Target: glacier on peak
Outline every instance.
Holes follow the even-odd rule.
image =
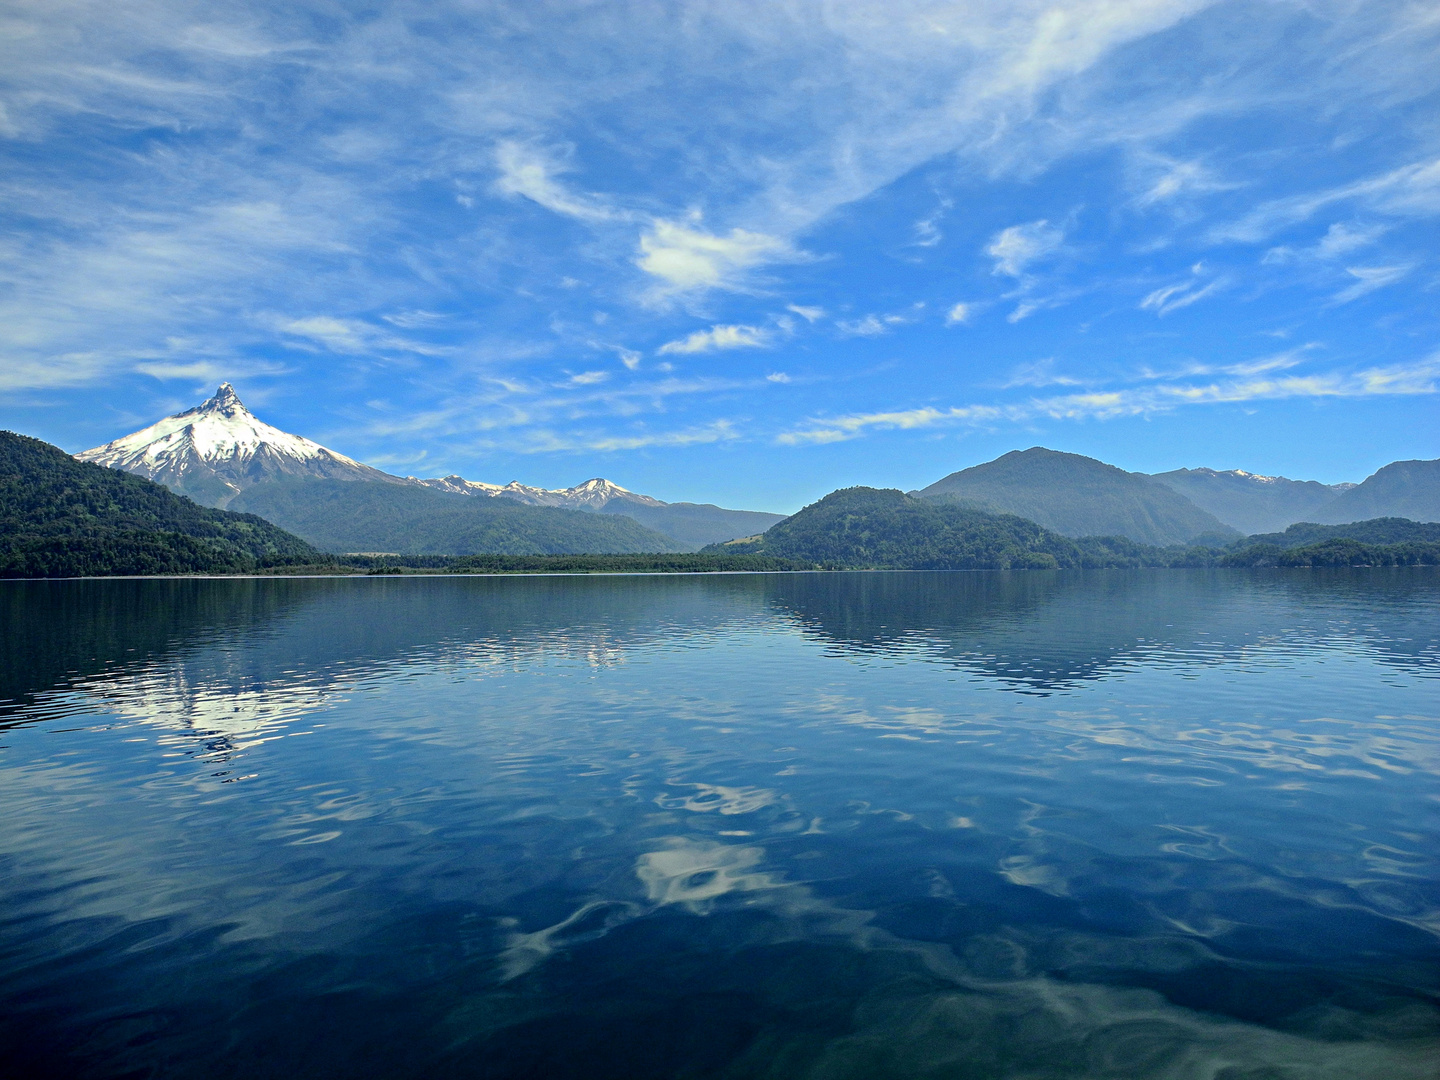
[[[132,434],[75,455],[77,459],[145,476],[203,504],[222,507],[245,488],[266,480],[286,478],[318,478],[401,482],[396,478],[302,437],[290,434],[259,420],[247,409],[230,383],[225,382],[202,404],[163,419]]]

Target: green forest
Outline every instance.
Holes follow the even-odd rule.
[[[326,556],[305,542],[259,517],[204,508],[150,481],[96,465],[80,462],[48,443],[7,432],[0,432],[0,577],[67,577],[96,575],[217,574],[245,573],[268,567],[323,562]]]
[[[1360,539],[1347,535],[1345,526],[1330,527],[1319,540],[1290,547],[1243,540],[1229,547],[1190,546],[1154,547],[1116,536],[1068,538],[1016,515],[991,513],[958,503],[912,497],[899,491],[858,487],[838,490],[775,526],[760,537],[707,547],[702,551],[761,554],[812,562],[827,568],[924,569],[1006,569],[1236,566],[1440,565],[1440,542],[1366,543],[1364,537],[1391,535],[1372,521],[1353,526]]]

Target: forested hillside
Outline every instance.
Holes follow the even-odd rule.
[[[759,539],[712,546],[705,551],[753,552],[834,566],[903,569],[997,569],[1169,565],[1184,558],[1181,551],[1165,551],[1120,537],[1068,538],[1016,515],[990,513],[951,502],[913,497],[897,491],[858,487],[838,490],[771,528]]]
[[[264,567],[320,562],[326,557],[303,540],[258,517],[204,508],[148,480],[77,460],[56,447],[39,440],[0,431],[0,577],[60,577],[102,575],[247,572]]]
[[[1338,525],[1325,525],[1308,522],[1297,523],[1281,532],[1251,535],[1245,539],[1243,545],[1270,544],[1285,548],[1293,548],[1316,543],[1340,539],[1352,540],[1367,544],[1432,543],[1440,542],[1440,523],[1426,523],[1398,517],[1384,517]]]
[[[1375,544],[1332,535],[1288,547],[1266,542],[1243,542],[1228,548],[1204,546],[1155,547],[1114,536],[1068,538],[1015,515],[990,513],[944,500],[920,499],[897,491],[857,487],[836,491],[775,526],[761,536],[708,547],[705,552],[765,555],[813,563],[828,568],[926,570],[1162,567],[1391,566],[1440,564],[1440,543],[1418,539]],[[1374,537],[1388,535],[1377,523],[1370,523]]]

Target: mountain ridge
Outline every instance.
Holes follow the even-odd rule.
[[[922,498],[959,500],[979,509],[1017,515],[1068,537],[1116,535],[1159,547],[1182,544],[1210,534],[1220,537],[1239,533],[1180,494],[1144,474],[1132,473],[1086,456],[1033,447],[1027,450],[1010,452],[990,461],[955,472],[912,494]]]
[[[74,455],[79,460],[143,476],[207,506],[222,508],[243,501],[243,493],[262,485],[307,480],[380,483],[421,488],[454,495],[497,498],[528,506],[626,516],[686,549],[764,529],[785,516],[757,511],[730,510],[710,504],[669,503],[629,490],[598,476],[566,489],[546,489],[512,481],[504,486],[468,480],[456,474],[434,479],[395,476],[263,422],[247,409],[230,383],[224,381],[210,399],[131,434]]]
[[[1321,524],[1337,524],[1386,517],[1398,517],[1423,522],[1440,522],[1440,459],[1412,459],[1392,462],[1382,467],[1359,484],[1339,495],[1331,502],[1320,508],[1314,520]]]
[[[1221,470],[1200,467],[1178,469],[1150,475],[1152,479],[1172,489],[1226,524],[1248,535],[1282,530],[1292,524],[1306,520],[1341,493],[1356,486],[1352,484],[1326,484],[1247,472],[1241,469]]]

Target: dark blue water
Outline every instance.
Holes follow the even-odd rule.
[[[1440,572],[1408,570],[1034,573],[0,583],[0,1073],[7,1077],[965,1078],[1158,1077],[1210,1080],[1440,1076]]]

